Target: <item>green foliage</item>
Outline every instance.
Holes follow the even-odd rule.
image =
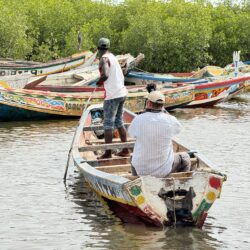
[[[219,64],[217,65],[222,66],[232,61],[232,57],[233,51],[241,49],[241,32],[239,29],[239,22],[241,18],[241,13],[237,13],[232,9],[226,6],[222,5],[217,8],[211,9],[212,20],[213,34],[210,41],[210,47],[209,51],[213,56],[213,62]]]
[[[191,1],[179,0],[126,0],[118,5],[110,1],[72,0],[14,0],[8,1],[0,0],[1,13],[0,20],[0,57],[9,57],[42,61],[46,61],[70,55],[80,50],[96,50],[97,41],[102,37],[108,37],[111,41],[111,50],[116,54],[130,53],[135,56],[139,53],[145,53],[145,61],[139,66],[145,70],[157,72],[190,71],[210,64],[224,66],[232,61],[232,53],[236,50],[241,50],[241,59],[250,59],[250,6],[249,1],[242,1],[241,5],[235,5],[232,0],[217,1],[219,5],[211,5],[216,1],[202,0],[195,0]]]
[[[17,13],[16,10],[16,5],[11,2],[0,1],[1,14],[0,17],[0,57],[4,57],[23,58],[32,51],[33,44],[35,42],[33,38],[29,36],[27,23],[27,19],[21,7]]]
[[[209,44],[208,44],[211,34],[211,28],[209,27],[210,17],[206,10],[203,6],[197,5],[183,1],[172,1],[166,4],[154,2],[139,3],[138,1],[131,1],[127,3],[131,10],[130,3],[139,13],[128,14],[129,26],[127,30],[123,32],[123,46],[125,50],[130,51],[135,54],[143,52],[146,58],[144,65],[147,70],[161,72],[172,71],[191,70],[199,66],[204,65],[210,60],[207,51]],[[138,6],[135,6],[136,2]]]
[[[81,48],[82,50],[86,50],[90,49],[92,50],[96,50],[97,44],[98,41],[100,37],[108,37],[112,42],[112,35],[113,31],[110,28],[110,20],[105,17],[101,19],[93,19],[90,21],[85,23],[80,29],[82,40]],[[77,41],[78,32],[76,28],[73,28],[70,33],[66,36],[66,46],[69,51],[67,51],[73,53],[71,52],[75,51],[78,46],[78,39]]]

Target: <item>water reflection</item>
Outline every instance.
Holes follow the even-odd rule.
[[[105,201],[99,198],[95,193],[91,191],[86,182],[83,181],[83,178],[80,174],[79,176],[75,176],[72,183],[68,185],[67,190],[68,195],[69,193],[70,199],[70,200],[77,204],[76,211],[78,213],[85,214],[85,219],[90,219],[92,220],[96,218],[95,226],[98,227],[102,226],[105,224],[121,224],[120,220],[118,219],[108,207]]]
[[[74,177],[71,176],[71,183],[66,188],[67,198],[76,204],[75,210],[82,215],[82,219],[79,223],[89,224],[95,233],[94,238],[96,243],[83,243],[83,250],[86,247],[92,248],[111,249],[207,249],[212,250],[217,248],[221,243],[207,233],[209,230],[209,225],[206,225],[205,231],[196,228],[190,227],[164,228],[164,229],[142,225],[138,225],[127,223],[122,223],[110,208],[107,203],[98,197],[89,189],[87,184],[83,180],[81,176],[74,172]]]
[[[228,120],[239,119],[246,116],[246,115],[250,110],[249,110],[245,108],[233,105],[225,104],[220,104],[220,106],[218,106],[211,108],[207,108],[179,109],[171,113],[171,114],[175,116],[179,119],[190,120],[195,118],[196,119],[201,119],[205,117],[209,120],[219,119]]]
[[[0,131],[4,132],[5,131],[18,131],[22,130],[23,132],[31,130],[35,131],[37,128],[41,128],[40,132],[47,131],[51,134],[51,128],[63,129],[67,129],[70,127],[75,128],[78,122],[78,119],[68,120],[70,119],[66,119],[64,120],[47,120],[31,121],[27,121],[7,122],[0,122]]]
[[[221,119],[219,118],[228,119],[234,119],[243,117],[248,115],[248,113],[250,110],[250,91],[249,93],[236,97],[226,102],[223,102],[213,107],[209,108],[196,108],[178,109],[172,112],[172,114],[179,118],[189,120],[194,118],[195,117],[199,119],[205,117],[209,119]]]
[[[0,210],[1,214],[0,227],[0,249],[6,250],[33,249],[65,249],[69,250],[84,249],[216,249],[250,249],[248,217],[249,213],[249,183],[250,173],[249,169],[250,125],[250,92],[239,98],[210,109],[181,109],[174,112],[183,125],[183,129],[178,138],[193,149],[197,149],[216,165],[217,170],[228,175],[228,179],[223,188],[221,197],[212,207],[202,230],[194,228],[170,228],[163,230],[143,225],[138,225],[123,223],[110,209],[105,202],[99,200],[95,194],[89,190],[79,178],[79,174],[74,172],[74,166],[70,164],[68,185],[64,189],[63,178],[68,152],[78,120],[61,120],[22,122],[0,122]]]
[[[76,204],[75,209],[76,213],[81,214],[81,219],[80,223],[88,224],[94,234],[89,238],[93,238],[87,242],[84,239],[87,237],[83,237],[82,249],[91,248],[99,249],[123,249],[122,247],[123,245],[125,250],[129,248],[133,249],[137,249],[137,241],[132,234],[128,235],[124,229],[123,224],[120,220],[109,208],[106,202],[96,195],[88,188],[87,184],[83,181],[81,176],[76,173],[73,178],[71,175],[71,183],[66,187],[66,191],[68,199]]]

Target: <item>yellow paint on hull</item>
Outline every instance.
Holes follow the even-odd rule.
[[[71,66],[66,67],[62,69],[60,69],[53,71],[42,74],[37,74],[37,76],[41,76],[53,74],[58,73],[64,72],[77,67],[81,66],[84,62],[85,61],[83,61],[79,63]]]
[[[111,200],[121,203],[135,207],[137,207],[137,206],[134,202],[130,202],[125,200],[124,199],[115,197],[102,192],[101,191],[96,189],[92,186],[90,182],[88,182],[90,188],[96,193],[100,196],[108,199]]]

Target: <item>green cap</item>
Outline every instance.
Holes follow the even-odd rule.
[[[106,38],[100,38],[98,42],[98,49],[109,49],[110,47],[110,40]]]

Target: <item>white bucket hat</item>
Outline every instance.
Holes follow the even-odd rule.
[[[163,104],[165,103],[165,98],[163,94],[158,91],[152,91],[152,93],[151,91],[147,97],[146,96],[147,100],[148,100],[154,103]]]

